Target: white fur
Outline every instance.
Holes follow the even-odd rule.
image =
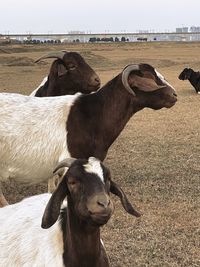
[[[30,95],[31,96],[35,96],[39,88],[43,86],[46,82],[48,80],[48,76],[46,76],[41,83]]]
[[[58,220],[50,229],[42,229],[41,226],[42,217],[43,213],[51,194],[42,194],[28,198],[16,204],[4,207],[0,209],[0,267],[64,267],[63,260],[63,236]]]
[[[162,75],[155,69],[155,71],[157,75],[162,81],[163,83],[174,89],[175,93],[176,92],[175,88],[169,83],[168,83]]]
[[[10,178],[23,182],[36,183],[47,180],[52,177],[52,172],[58,162],[65,158],[70,157],[67,147],[66,138],[66,123],[70,109],[74,102],[80,95],[53,97],[38,98],[16,94],[11,94],[1,93],[0,96],[0,175],[0,181]]]
[[[103,183],[104,183],[104,181],[103,170],[99,160],[98,159],[94,157],[90,157],[88,160],[88,163],[84,165],[84,167],[86,172],[97,174],[95,175],[99,176]]]

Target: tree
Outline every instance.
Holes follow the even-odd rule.
[[[89,42],[96,42],[97,41],[96,37],[90,37]]]

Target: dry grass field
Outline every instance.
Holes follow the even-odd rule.
[[[131,201],[143,215],[138,220],[125,213],[117,198],[113,197],[115,205],[115,211],[111,220],[102,230],[102,235],[112,267],[200,267],[200,261],[200,129],[200,95],[196,94],[188,81],[180,81],[177,77],[184,67],[190,66],[196,70],[200,70],[200,43],[180,43],[156,43],[72,44],[52,46],[39,45],[33,46],[16,45],[0,47],[0,91],[28,94],[37,87],[43,78],[48,72],[51,63],[50,59],[43,64],[34,64],[34,60],[48,51],[65,49],[71,51],[79,51],[100,76],[103,84],[119,73],[127,63],[151,63],[177,89],[178,101],[176,105],[170,109],[164,109],[157,111],[145,109],[135,114],[110,149],[105,162],[111,169],[113,179],[121,185]],[[12,183],[3,187],[9,202],[14,202],[26,196],[46,191],[46,185],[40,185],[28,187]]]

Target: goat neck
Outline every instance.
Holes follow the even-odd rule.
[[[143,104],[138,102],[136,97],[133,97],[124,87],[121,80],[121,75],[119,75],[99,91],[99,98],[101,98],[102,103],[100,113],[99,111],[102,122],[102,130],[105,131],[106,139],[108,138],[108,145],[110,146],[113,142],[118,136],[125,126],[126,124],[132,116],[134,114],[143,108]]]
[[[103,161],[105,159],[108,149],[118,136],[125,126],[128,121],[134,113],[144,108],[144,106],[141,102],[139,103],[138,99],[130,94],[124,87],[121,80],[121,75],[119,75],[109,82],[96,93],[80,97],[74,104],[71,109],[68,119],[67,128],[68,133],[67,138],[68,146],[71,156],[77,158],[88,158],[92,156],[96,157]]]
[[[61,222],[63,230],[64,250],[63,258],[65,266],[70,267],[80,267],[80,261],[81,263],[81,267],[110,267],[107,259],[106,253],[102,244],[100,240],[100,227],[96,226],[89,225],[88,223],[83,221],[78,218],[74,211],[72,204],[70,203],[70,199],[68,199],[68,206],[65,211],[62,215],[62,222]]]
[[[192,71],[192,72],[189,78],[188,79],[193,87],[194,87],[196,92],[198,93],[198,92],[200,88],[199,84],[200,82],[200,74],[196,72]]]

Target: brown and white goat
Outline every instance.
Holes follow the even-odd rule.
[[[100,86],[100,79],[93,69],[88,65],[84,59],[80,54],[76,52],[59,51],[57,52],[51,52],[35,61],[38,62],[45,59],[52,58],[56,58],[56,60],[52,63],[48,77],[44,78],[43,82],[31,93],[31,96],[41,97],[67,95],[72,95],[78,93],[78,92],[87,94],[97,90]]]
[[[169,108],[173,106],[177,101],[177,97],[174,88],[151,66],[147,64],[141,64],[137,65],[129,65],[118,75],[95,93],[87,95],[61,96],[53,98],[49,97],[38,98],[16,94],[8,94],[4,93],[0,94],[0,181],[12,178],[19,182],[36,183],[46,181],[52,177],[52,171],[61,160],[68,157],[81,158],[87,158],[93,156],[103,161],[105,158],[108,150],[111,145],[119,135],[132,115],[146,107],[154,109]]]
[[[72,164],[71,159],[63,161],[56,169],[58,170],[64,167],[69,167],[60,184],[53,194],[44,194],[28,198],[16,204],[5,207],[0,210],[0,216],[2,219],[0,222],[0,266],[20,267],[31,266],[40,267],[44,266],[53,267],[109,267],[109,261],[104,247],[100,238],[100,226],[105,225],[113,213],[113,204],[110,198],[110,192],[116,195],[120,198],[122,205],[129,214],[139,216],[131,205],[122,189],[112,181],[109,170],[96,158],[91,157],[89,160],[75,160]],[[40,227],[42,219],[42,226],[45,230]],[[65,199],[67,196],[67,205]]]

